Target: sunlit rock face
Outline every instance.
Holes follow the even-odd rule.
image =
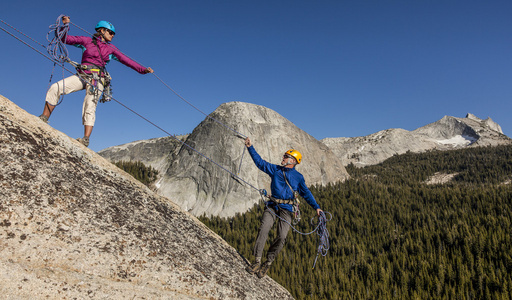
[[[182,210],[170,200],[155,193],[91,150],[27,113],[5,98],[0,96],[0,291],[3,299],[239,299],[292,299],[291,295],[282,287],[269,278],[260,279],[245,272],[247,263],[237,252],[190,214]]]

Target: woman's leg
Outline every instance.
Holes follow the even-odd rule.
[[[43,112],[40,118],[46,121],[48,120],[56,106],[61,96],[67,94],[78,91],[84,89],[84,84],[77,75],[72,75],[51,85],[51,86],[47,92]]]

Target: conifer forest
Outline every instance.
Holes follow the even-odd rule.
[[[512,146],[498,146],[446,151],[434,151],[418,154],[409,153],[395,156],[380,164],[363,168],[347,167],[351,179],[324,187],[314,186],[310,189],[323,210],[332,214],[332,220],[326,224],[329,232],[330,249],[325,257],[319,256],[315,268],[312,268],[317,253],[318,235],[304,236],[290,230],[286,245],[270,269],[269,276],[289,290],[296,299],[512,299]],[[230,218],[199,218],[235,248],[242,256],[253,262],[252,252],[264,206],[262,202],[249,212]],[[295,227],[302,232],[311,232],[317,219],[314,211],[306,204],[301,204],[302,221]],[[426,184],[434,174],[451,174],[453,179],[443,184]],[[273,238],[272,231],[267,246]]]
[[[114,164],[121,169],[128,173],[141,182],[147,186],[151,186],[150,185],[157,180],[158,171],[150,166],[145,166],[142,162],[136,161],[135,162],[129,161],[118,161],[114,163]]]

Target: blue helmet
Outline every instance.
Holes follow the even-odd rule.
[[[97,30],[101,28],[105,28],[110,30],[115,33],[115,28],[112,23],[103,20],[98,22],[95,28]]]

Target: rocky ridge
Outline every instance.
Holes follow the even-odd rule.
[[[409,131],[402,129],[387,129],[367,136],[350,138],[327,138],[322,140],[342,161],[345,166],[352,163],[356,166],[362,167],[379,163],[394,155],[404,154],[409,151],[414,152],[422,152],[433,149],[444,150],[481,146],[493,146],[512,143],[511,139],[503,134],[501,127],[490,118],[483,120],[472,114],[467,114],[466,118],[458,118],[447,115],[438,121],[419,128],[413,131]]]
[[[0,281],[0,293],[4,299],[30,299],[39,298],[62,299],[293,299],[289,293],[268,277],[260,280],[244,272],[246,262],[236,251],[187,212],[183,211],[168,199],[156,194],[95,153],[21,109],[0,95]]]
[[[166,145],[156,152],[154,157],[142,158],[142,161],[156,168],[153,162],[161,159],[159,152],[169,151],[170,155],[165,155],[169,166],[156,185],[160,194],[175,200],[179,206],[197,216],[202,214],[228,217],[240,212],[245,212],[261,199],[257,189],[270,190],[270,179],[266,174],[258,170],[245,149],[244,140],[236,132],[249,136],[253,142],[255,148],[264,159],[272,163],[279,164],[285,151],[292,148],[301,151],[304,161],[297,168],[304,176],[308,185],[324,185],[348,178],[348,174],[341,162],[329,148],[274,111],[262,106],[240,102],[229,102],[221,105],[187,136],[184,142],[232,173],[236,174],[246,182],[234,180],[232,175],[186,146],[182,145],[176,148]],[[103,149],[99,154],[110,160],[141,160],[142,155],[136,155],[130,149],[143,145],[143,141]],[[149,148],[156,142],[169,141],[172,137],[168,137],[159,139],[146,141]],[[173,149],[163,150],[165,146]],[[149,152],[141,150],[147,156]]]

